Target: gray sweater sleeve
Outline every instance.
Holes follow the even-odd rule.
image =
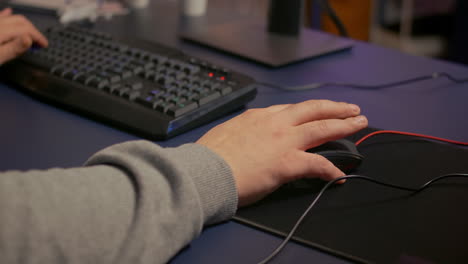
[[[148,141],[134,141],[112,146],[95,154],[80,168],[22,172],[12,171],[0,174],[0,255],[3,263],[165,263],[183,247],[200,233],[204,225],[230,219],[237,209],[237,196],[235,184],[230,168],[222,158],[203,146],[196,144],[189,144],[174,148],[162,148]]]

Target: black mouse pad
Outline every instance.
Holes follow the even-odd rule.
[[[368,263],[468,263],[468,178],[442,180],[420,193],[412,194],[406,191],[393,189],[356,179],[339,186],[334,186],[325,193],[300,226],[294,236],[294,240],[357,262]],[[381,134],[370,138],[361,144],[358,149],[365,157],[363,164],[354,174],[366,175],[387,182],[412,187],[417,187],[438,176],[449,173],[468,173],[468,148],[402,135]],[[249,207],[238,210],[235,220],[269,231],[284,237],[290,230],[324,185],[323,180],[309,180],[289,184],[281,188],[263,200]],[[354,141],[375,129],[367,129],[349,138]]]

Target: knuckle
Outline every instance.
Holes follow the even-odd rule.
[[[325,106],[329,104],[333,104],[336,103],[332,101],[327,99],[319,99],[321,100],[317,100],[317,101],[321,107]]]
[[[313,101],[312,106],[315,108],[313,109],[319,110],[323,108],[326,100],[315,100],[317,101]]]
[[[278,141],[285,138],[287,139],[290,138],[289,134],[285,129],[281,129],[277,128],[279,129],[273,129],[272,132],[272,138],[276,141]]]
[[[32,40],[28,37],[24,36],[23,38],[22,36],[19,42],[20,43],[19,48],[19,52],[22,52],[27,49],[32,45]]]
[[[20,37],[14,41],[12,46],[11,49],[11,54],[15,57],[20,55],[26,51],[32,44],[32,40],[28,37],[25,36],[21,37]]]
[[[259,109],[255,108],[249,108],[251,109],[247,109],[245,112],[245,114],[251,115],[256,113],[256,111],[257,113]]]
[[[267,109],[274,109],[278,107],[279,107],[283,106],[279,104],[275,105],[271,105],[264,108]]]
[[[242,115],[242,119],[250,120],[251,121],[259,119],[257,117],[257,111],[254,109],[249,109],[245,111]]]
[[[334,102],[325,99],[322,99],[318,100],[314,100],[310,101],[310,107],[312,110],[313,111],[320,113],[322,113],[326,111],[330,108],[330,104],[333,104]]]
[[[337,102],[337,106],[341,109],[340,110],[348,112],[352,112],[352,110],[350,106],[350,104],[343,102],[339,102],[338,104]]]
[[[268,116],[270,112],[265,108],[253,108],[246,110],[244,113],[247,118],[255,119],[259,121],[260,122]]]
[[[29,32],[31,31],[35,31],[36,29],[34,26],[25,16],[21,15],[14,15],[14,22],[18,28],[19,31]]]
[[[283,154],[278,157],[280,157],[280,161],[281,167],[288,167],[288,166],[291,162],[292,161],[294,160],[293,156],[290,152],[287,152],[283,153]]]
[[[315,122],[317,122],[317,126],[316,126],[318,130],[321,135],[328,135],[330,131],[328,122],[325,120],[319,120]]]
[[[289,105],[273,105],[265,108],[264,107],[265,111],[271,112],[275,112],[284,108],[288,106]]]
[[[28,21],[25,16],[20,14],[16,14],[15,16],[14,14],[14,20],[15,18],[16,22],[21,23],[27,23]]]

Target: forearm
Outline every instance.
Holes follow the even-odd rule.
[[[172,149],[162,149],[151,143],[139,141],[115,146],[94,155],[87,163],[87,167],[74,169],[56,169],[47,171],[11,172],[0,175],[0,254],[7,263],[23,262],[25,258],[34,262],[55,263],[90,263],[161,263],[166,262],[193,238],[199,234],[204,224],[217,222],[230,218],[238,205],[234,181],[228,166],[223,160],[202,146],[188,145]]]

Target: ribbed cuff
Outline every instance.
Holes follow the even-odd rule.
[[[236,213],[238,202],[238,197],[235,180],[231,168],[220,156],[201,144],[186,144],[177,148],[167,149],[171,155],[183,162],[180,163],[184,168],[193,180],[198,192],[204,213],[204,224],[212,224],[230,219]]]

